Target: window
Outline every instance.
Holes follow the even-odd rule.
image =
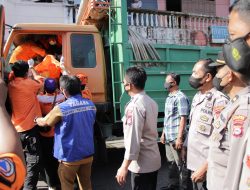
[[[94,68],[96,65],[96,55],[95,48],[94,39],[93,35],[89,34],[72,34],[71,37],[71,56],[72,66],[76,68]]]

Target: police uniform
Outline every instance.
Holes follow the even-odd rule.
[[[218,141],[217,145],[229,143],[228,144],[230,150],[227,154],[228,156],[227,163],[227,169],[226,167],[224,182],[220,181],[223,185],[222,189],[227,190],[250,190],[250,134],[249,130],[250,120],[250,87],[247,87],[242,90],[231,100],[231,104],[224,110],[220,118],[219,123],[222,127],[226,125],[227,126],[226,131],[228,131],[228,135],[221,136],[221,133],[217,133],[213,138]],[[226,159],[218,155],[217,160]],[[219,183],[219,181],[214,182]],[[214,180],[220,180],[216,179]]]
[[[130,102],[126,105],[125,114],[123,118],[124,143],[125,147],[125,153],[124,158],[127,160],[132,160],[128,168],[132,173],[131,175],[132,189],[140,187],[142,189],[155,189],[157,181],[157,172],[161,166],[161,159],[157,142],[158,135],[157,128],[157,123],[158,107],[155,101],[154,101],[148,96],[147,96],[144,91],[138,94],[137,94],[131,98]],[[143,175],[142,181],[134,180],[136,175]]]
[[[209,143],[209,138],[212,133],[213,129],[213,125],[212,125],[214,118],[218,116],[220,109],[224,108],[228,101],[228,97],[221,92],[216,90],[217,89],[213,88],[211,90],[203,94],[199,92],[194,96],[191,109],[190,118],[190,126],[188,139],[187,164],[187,168],[191,170],[191,171],[195,171],[201,167],[206,162],[208,157]]]

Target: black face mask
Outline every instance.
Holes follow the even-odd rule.
[[[201,80],[205,77],[197,78],[196,78],[192,76],[190,76],[189,81],[190,86],[195,89],[197,89],[203,85],[203,83],[201,83]]]
[[[164,88],[167,90],[169,90],[174,86],[170,83],[166,82],[164,84]]]
[[[220,85],[220,83],[221,83],[223,78],[227,75],[227,73],[221,78],[219,78],[215,76],[213,79],[213,86],[219,91],[223,91],[224,89],[227,85],[223,86]]]
[[[220,83],[222,82],[222,78],[214,77],[213,80],[213,85],[218,91],[222,91],[223,90],[225,86],[221,86]]]
[[[246,41],[246,39],[250,34],[249,32],[246,36],[239,38],[225,44],[224,44],[223,48],[223,52],[227,65],[233,70],[242,74],[250,74],[250,48]]]

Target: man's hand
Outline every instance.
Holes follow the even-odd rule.
[[[206,177],[207,167],[201,166],[203,167],[201,167],[192,174],[191,177],[192,181],[195,182],[195,183],[204,181]]]
[[[126,178],[128,171],[128,169],[122,166],[118,169],[116,177],[117,181],[121,187],[122,186],[126,183]]]
[[[160,139],[160,140],[162,144],[165,144],[166,142],[165,133],[163,131]]]
[[[175,149],[180,150],[181,150],[183,143],[182,138],[177,137],[179,138],[176,139],[175,145]]]
[[[7,87],[5,83],[1,78],[0,80],[0,106],[5,106],[5,102],[7,97]]]

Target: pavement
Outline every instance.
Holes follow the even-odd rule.
[[[115,177],[117,170],[120,166],[123,160],[124,152],[124,148],[110,148],[112,149],[108,149],[108,162],[106,163],[99,163],[95,162],[93,163],[92,172],[92,182],[93,190],[130,190],[131,188],[130,178],[130,174],[128,174],[126,184],[122,187],[120,187],[116,181]],[[167,185],[167,165],[165,155],[165,150],[163,145],[159,144],[160,150],[162,157],[162,166],[158,174],[157,190],[160,190],[160,188]],[[42,181],[39,181],[38,186],[38,190],[46,190],[48,189],[46,183]]]

